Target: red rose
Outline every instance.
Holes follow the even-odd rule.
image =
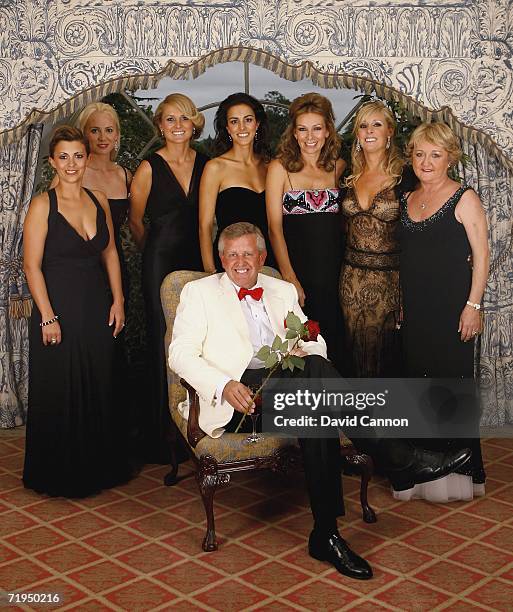
[[[320,327],[318,321],[308,320],[304,324],[307,332],[303,338],[303,340],[308,341],[316,341],[318,336],[320,333]]]

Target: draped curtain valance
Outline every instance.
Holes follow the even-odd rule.
[[[488,152],[513,162],[513,75],[511,61],[513,43],[512,12],[509,0],[415,0],[407,2],[344,0],[131,0],[16,0],[0,4],[0,145],[18,139],[27,125],[44,119],[54,121],[94,98],[125,88],[153,87],[165,74],[177,79],[194,77],[216,63],[246,59],[293,81],[307,77],[323,87],[348,87],[388,97],[401,97],[409,108],[416,107],[424,119],[433,115],[447,121],[466,139],[482,144]]]

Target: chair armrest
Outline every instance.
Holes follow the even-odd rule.
[[[189,403],[189,412],[187,424],[187,440],[191,447],[194,449],[201,439],[207,434],[201,430],[199,426],[199,414],[200,408],[198,395],[196,391],[188,382],[183,379],[180,379],[180,384],[187,390]]]

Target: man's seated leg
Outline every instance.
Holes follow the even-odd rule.
[[[309,539],[309,553],[314,558],[332,563],[339,572],[349,577],[360,579],[368,579],[372,577],[372,570],[367,562],[351,550],[339,534],[337,526],[337,517],[345,514],[344,510],[340,466],[340,443],[338,438],[319,439],[315,438],[300,438],[298,440],[302,453],[305,476],[314,526]],[[311,377],[325,378],[332,377],[335,370],[328,361],[321,357],[313,355],[305,358],[305,370],[284,371],[278,370],[276,376],[289,378],[294,376],[306,378]],[[257,384],[265,374],[265,370],[246,370],[241,379],[244,384]],[[235,411],[234,416],[224,428],[228,431],[235,431],[242,413]],[[250,428],[251,419],[247,418],[239,431],[245,431],[246,422]]]
[[[395,490],[399,491],[410,488],[414,485],[438,479],[443,477],[455,471],[469,460],[472,452],[467,448],[444,452],[427,451],[415,446],[408,439],[374,438],[352,437],[349,432],[348,437],[357,449],[378,459]],[[305,363],[305,370],[284,371],[281,376],[288,377],[328,379],[329,378],[340,378],[340,374],[330,362],[322,357],[315,355],[304,357]]]

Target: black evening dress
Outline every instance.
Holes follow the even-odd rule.
[[[154,463],[170,463],[170,445],[176,437],[176,432],[169,413],[167,384],[165,337],[166,326],[160,299],[160,286],[168,273],[179,270],[203,270],[199,247],[198,206],[199,186],[202,173],[208,158],[197,151],[188,192],[186,194],[162,155],[154,152],[147,160],[152,168],[152,183],[146,206],[146,211],[150,224],[143,255],[143,289],[146,307],[147,329],[147,362],[148,368],[147,403],[141,416],[142,445],[143,460]]]
[[[401,245],[400,276],[403,299],[403,346],[406,372],[409,377],[450,378],[474,378],[474,341],[462,342],[458,330],[459,318],[470,293],[472,274],[470,263],[471,249],[464,226],[455,218],[455,208],[467,187],[463,186],[434,214],[425,220],[418,222],[412,221],[408,213],[406,195],[401,197],[401,221],[399,236]],[[439,450],[471,447],[473,458],[457,472],[468,477],[460,480],[452,474],[445,478],[426,485],[416,485],[413,495],[436,501],[473,498],[473,485],[484,485],[485,478],[479,438],[462,439],[418,440],[420,444]],[[478,414],[477,406],[468,408]],[[475,493],[484,491],[481,486]]]
[[[129,302],[129,280],[127,268],[121,241],[121,228],[127,218],[129,203],[129,188],[128,173],[126,168],[122,167],[125,175],[126,193],[126,198],[109,198],[108,201],[112,219],[114,234],[114,239],[120,263],[123,288],[123,292],[125,299],[125,312]]]
[[[347,221],[347,236],[344,258],[340,278],[340,300],[344,318],[347,351],[351,360],[350,375],[357,377],[379,377],[396,376],[400,374],[400,340],[396,328],[400,310],[399,269],[399,246],[397,238],[397,229],[399,221],[399,203],[394,189],[385,189],[376,194],[369,209],[361,209],[354,188],[348,188],[342,202],[342,211]]]
[[[295,273],[306,295],[304,309],[305,314],[311,319],[319,322],[321,333],[327,344],[329,358],[338,370],[343,374],[346,368],[344,361],[344,330],[338,295],[338,285],[343,249],[343,237],[339,202],[340,190],[335,188],[312,190],[291,190],[284,193],[282,202],[283,222],[283,230],[290,260]]]
[[[59,211],[56,193],[53,189],[49,193],[50,204],[48,220],[48,232],[44,249],[42,268],[52,308],[58,316],[62,334],[62,343],[56,346],[43,346],[41,328],[41,315],[35,303],[30,322],[29,393],[23,482],[26,487],[54,496],[82,497],[127,481],[131,476],[123,433],[123,408],[115,392],[118,373],[115,357],[115,340],[108,322],[112,300],[100,255],[108,244],[109,234],[104,211],[92,193],[85,190],[97,208],[96,235],[89,240],[84,240]]]
[[[268,230],[265,199],[265,190],[259,193],[244,187],[229,187],[218,193],[215,213],[217,225],[217,233],[213,248],[214,248],[214,260],[218,271],[222,271],[222,267],[218,252],[218,242],[220,234],[225,228],[234,223],[243,221],[251,223],[257,226],[261,230],[266,242],[267,250],[267,254],[265,265],[277,268],[276,262],[273,254],[268,235]]]

